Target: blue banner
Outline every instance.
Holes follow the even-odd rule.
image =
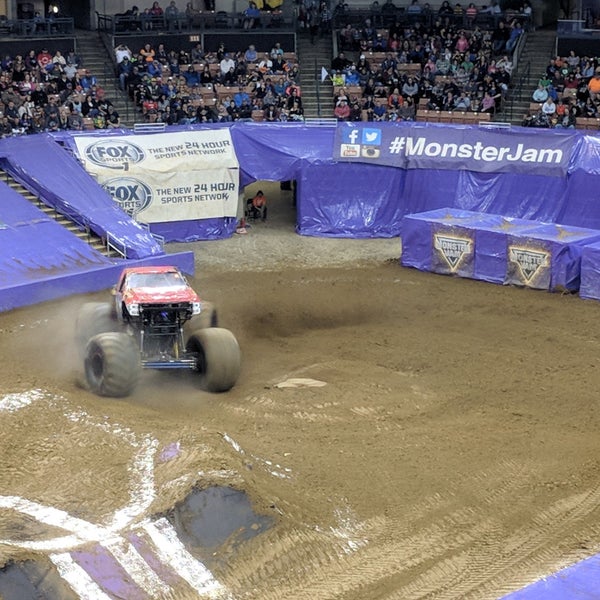
[[[577,138],[572,132],[561,134],[553,131],[553,135],[532,135],[529,130],[521,129],[517,131],[478,127],[452,127],[407,123],[388,124],[346,122],[338,124],[334,142],[334,159],[341,161],[361,162],[410,169],[466,170],[487,173],[516,172],[530,175],[565,176]]]

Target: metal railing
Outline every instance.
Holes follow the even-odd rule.
[[[112,34],[142,32],[150,33],[155,32],[181,33],[190,31],[243,29],[244,13],[220,11],[208,11],[206,12],[199,12],[190,17],[183,15],[174,17],[138,15],[134,16],[101,14],[96,12],[98,30]],[[262,11],[255,30],[274,29],[293,30],[295,26],[294,19],[290,16],[277,11]]]
[[[109,232],[107,230],[106,234],[105,241],[106,248],[108,252],[113,252],[125,259],[127,258],[127,248],[125,244],[124,244]]]
[[[59,18],[45,19],[36,18],[32,19],[24,19],[0,20],[0,32],[4,35],[19,37],[57,37],[74,34],[75,27],[73,18]]]

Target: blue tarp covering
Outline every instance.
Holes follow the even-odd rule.
[[[379,153],[375,158],[360,157],[354,160],[336,160],[347,124],[314,126],[288,123],[235,123],[230,125],[232,138],[240,166],[240,178],[242,187],[256,180],[282,181],[295,179],[297,183],[297,232],[304,235],[331,237],[391,237],[400,235],[402,218],[406,215],[446,207],[523,219],[600,229],[600,211],[595,200],[595,190],[600,182],[600,139],[577,131],[563,132],[536,129],[534,141],[530,129],[493,130],[475,127],[414,123],[351,124],[349,131],[381,130]],[[430,135],[437,145],[468,141],[475,148],[478,142],[482,149],[480,163],[456,158],[432,156],[426,161],[392,155],[389,143],[398,137],[420,140]],[[226,237],[233,233],[234,223],[190,221],[152,225],[152,230],[166,236],[167,240],[188,241]],[[530,160],[496,161],[501,172],[490,172],[491,161],[483,160],[490,149],[495,151],[505,149],[505,156],[517,157],[528,149],[535,154]],[[57,141],[74,150],[73,135],[67,132],[53,136]],[[221,127],[225,124],[176,127],[172,131]],[[102,132],[84,135],[112,136],[132,133],[122,131]],[[537,156],[545,150],[558,153],[544,162]],[[472,163],[478,170],[466,169]]]
[[[600,568],[600,556],[594,556],[547,577],[523,589],[505,596],[501,600],[597,600],[599,596]]]
[[[31,280],[63,271],[82,272],[107,264],[108,260],[94,250],[86,243],[50,218],[46,214],[0,180],[0,246],[2,253],[0,263],[0,288],[11,287],[22,280]]]
[[[99,236],[104,237],[109,233],[126,248],[128,257],[138,259],[162,254],[162,249],[148,231],[134,221],[119,209],[109,196],[82,168],[76,159],[53,140],[50,135],[37,135],[25,137],[0,139],[0,165],[29,190],[40,196],[45,202],[63,214],[73,217],[75,221],[88,226]]]

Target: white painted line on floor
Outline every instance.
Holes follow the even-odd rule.
[[[73,560],[70,554],[65,553],[55,554],[50,555],[50,559],[56,567],[60,575],[69,585],[81,600],[111,600],[110,596],[104,593],[101,589],[90,577],[86,571]]]
[[[162,518],[154,522],[147,522],[141,526],[148,534],[154,545],[158,556],[163,563],[168,565],[197,592],[210,598],[234,600],[230,593],[214,577],[209,569],[189,553],[177,536],[176,532],[167,519]]]
[[[170,586],[163,582],[152,568],[148,564],[133,545],[123,539],[116,539],[114,541],[102,544],[115,558],[124,568],[127,573],[135,583],[139,587],[152,597],[165,597],[171,590]]]
[[[41,390],[34,389],[26,392],[18,393],[8,394],[0,398],[0,412],[15,412],[42,398],[44,395]]]
[[[16,541],[2,540],[2,543],[33,549],[41,549],[62,550],[67,548],[63,545],[64,540],[75,538],[76,542],[75,546],[92,541],[98,541],[108,537],[106,529],[70,515],[65,511],[51,507],[44,506],[38,503],[15,496],[0,496],[0,508],[9,508],[32,517],[41,523],[67,530],[74,535],[39,542],[22,540]]]

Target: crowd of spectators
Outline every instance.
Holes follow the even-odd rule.
[[[369,17],[360,26],[349,23],[338,32],[339,53],[332,61],[330,74],[334,85],[333,115],[340,120],[415,120],[417,110],[497,112],[509,84],[512,68],[511,54],[524,28],[519,15],[531,19],[528,1],[516,14],[502,14],[496,1],[489,7],[451,5],[445,1],[434,15],[429,5],[412,0],[406,12],[415,16],[428,14],[431,18],[406,21],[396,17],[388,28],[376,27]],[[302,97],[299,81],[299,67],[293,52],[285,52],[277,42],[269,52],[257,52],[252,43],[242,52],[229,52],[222,43],[215,52],[205,52],[200,43],[188,48],[169,48],[168,39],[154,47],[149,42],[134,50],[122,45],[114,49],[119,86],[135,103],[145,121],[172,124],[249,120],[270,121],[304,120]],[[0,136],[66,129],[121,127],[121,118],[92,73],[84,69],[80,58],[72,51],[66,56],[43,49],[38,52],[32,50],[25,56],[5,57],[1,64],[0,89],[3,110],[0,114]],[[335,16],[348,9],[342,0],[331,11],[326,1],[300,0],[298,19],[311,36],[330,33]],[[180,16],[175,0],[171,0],[164,12],[157,0],[148,10],[129,9],[135,20],[141,14]],[[490,30],[476,25],[478,14],[494,15],[496,26]],[[252,10],[265,3],[250,0],[248,28],[252,28]],[[384,13],[393,0],[386,0],[380,11]],[[462,27],[466,19],[471,28]]]
[[[402,22],[397,18],[389,28],[376,28],[369,16],[360,27],[348,24],[340,31],[338,42],[340,53],[332,62],[330,74],[334,87],[334,114],[340,120],[394,121],[401,120],[414,120],[419,107],[432,111],[474,111],[493,114],[498,111],[510,85],[513,64],[512,55],[524,30],[522,21],[518,15],[498,12],[493,29],[485,29],[476,24],[475,18],[481,11],[496,10],[497,4],[479,9],[469,4],[473,17],[472,28],[461,27],[464,21],[455,18],[460,5],[451,6],[445,1],[433,18],[427,21]],[[413,0],[408,10],[420,7],[419,0]],[[529,4],[525,2],[522,8],[530,19]],[[351,60],[350,55],[358,55],[358,60]]]
[[[79,56],[72,50],[65,55],[58,50],[51,53],[46,46],[38,51],[32,49],[26,55],[4,56],[0,63],[0,137],[64,130],[100,129],[121,127],[120,116],[93,73],[85,69]]]
[[[303,120],[302,93],[298,82],[299,69],[295,53],[285,51],[277,41],[269,51],[259,53],[251,43],[244,52],[229,52],[223,43],[215,52],[206,52],[198,42],[190,49],[168,49],[162,42],[155,48],[148,43],[134,53],[127,46],[119,46],[114,50],[121,89],[134,101],[145,121],[164,123],[168,125],[210,122],[225,122],[249,120],[268,121]]]
[[[557,56],[550,60],[545,72],[541,76],[531,98],[530,109],[525,116],[522,124],[525,126],[547,128],[577,128],[579,120],[600,118],[600,60],[587,56],[579,56],[572,49],[567,56]]]

